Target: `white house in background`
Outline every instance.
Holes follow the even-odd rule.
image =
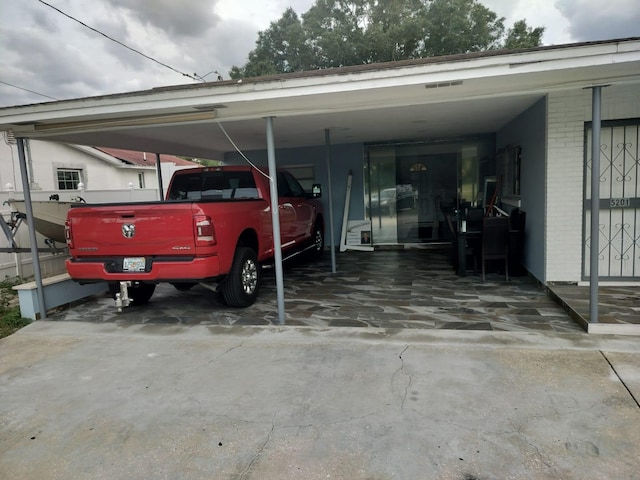
[[[130,189],[158,189],[158,180],[155,153],[141,152],[119,149],[84,146],[35,140],[28,140],[26,148],[26,160],[31,191],[77,191],[79,186],[86,191]],[[7,132],[3,132],[3,141],[0,145],[0,188],[4,191],[10,190],[23,191],[17,147]],[[173,173],[173,170],[197,166],[197,164],[172,155],[160,154],[164,187]]]
[[[26,161],[32,200],[47,200],[56,193],[61,201],[70,201],[80,196],[88,202],[147,201],[159,199],[156,154],[152,153],[109,148],[98,148],[62,143],[31,140],[26,143]],[[11,198],[24,199],[17,146],[7,132],[2,132],[3,140],[0,144],[0,212],[6,222],[11,222],[12,207],[6,201]],[[33,276],[31,253],[0,252],[0,279],[16,276],[26,278]],[[162,154],[160,158],[164,189],[168,187],[169,179],[175,170],[195,167],[200,165],[175,156]],[[63,273],[66,255],[53,251],[40,253],[41,268],[44,277]],[[23,224],[16,230],[14,238],[20,248],[30,247],[27,225]],[[0,249],[9,249],[12,243],[0,231]],[[38,248],[48,249],[45,238],[37,234]],[[61,250],[63,245],[56,245]]]

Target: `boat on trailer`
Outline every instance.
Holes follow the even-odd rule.
[[[36,231],[48,239],[61,243],[65,243],[65,223],[68,210],[72,205],[80,203],[79,201],[68,201],[51,200],[47,201],[31,201],[32,206],[34,225]],[[26,205],[24,200],[9,199],[7,202],[12,208],[16,212],[26,218]]]

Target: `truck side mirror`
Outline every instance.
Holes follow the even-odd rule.
[[[320,198],[322,194],[321,184],[313,184],[312,187],[312,197],[315,198]]]

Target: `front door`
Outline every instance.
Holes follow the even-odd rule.
[[[640,276],[640,159],[639,152],[640,124],[631,122],[603,122],[601,130],[599,179],[600,177],[599,250],[599,277],[605,279],[629,280]],[[592,171],[591,150],[592,138],[591,127],[587,126],[585,174],[584,219],[583,278],[588,279],[590,268],[591,177]]]

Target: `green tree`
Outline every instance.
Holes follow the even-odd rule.
[[[423,57],[475,52],[483,51],[498,48],[504,32],[504,19],[475,0],[431,0],[426,18],[424,47],[421,53]]]
[[[545,28],[541,27],[533,28],[528,26],[524,19],[515,22],[512,28],[508,30],[506,38],[504,42],[503,48],[510,49],[531,48],[539,46],[542,42],[542,38]]]
[[[426,4],[421,0],[380,0],[371,6],[366,35],[366,44],[369,48],[367,62],[381,62],[415,58],[421,55],[422,40],[425,35],[425,20],[427,12]]]
[[[248,62],[242,67],[233,66],[230,72],[231,78],[238,78],[283,73],[306,70],[311,62],[313,57],[306,41],[301,22],[298,16],[292,8],[288,8],[279,20],[272,22],[267,30],[259,32],[256,48],[249,53]]]
[[[368,6],[370,0],[318,0],[303,16],[303,27],[307,41],[312,50],[315,60],[309,65],[310,69],[336,67],[340,66],[361,64],[366,62],[365,34],[368,20]]]
[[[315,4],[299,18],[291,8],[287,9],[281,18],[259,34],[255,49],[250,52],[247,63],[242,67],[234,66],[230,73],[231,78],[237,78],[416,58],[483,51],[500,48],[526,48],[540,45],[544,27],[530,28],[523,19],[515,23],[505,36],[504,18],[484,6],[477,0],[316,0]]]

